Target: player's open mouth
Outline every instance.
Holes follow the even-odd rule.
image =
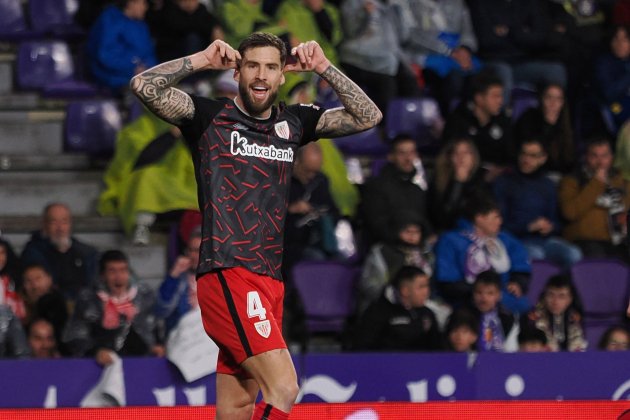
[[[257,99],[265,99],[267,95],[267,93],[269,89],[267,87],[263,86],[254,86],[251,88],[253,97]]]

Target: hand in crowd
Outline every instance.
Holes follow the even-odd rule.
[[[518,283],[514,282],[508,282],[507,286],[506,287],[508,291],[509,292],[513,295],[518,298],[522,296],[522,289],[520,285]]]
[[[462,70],[468,71],[472,69],[472,56],[470,52],[467,48],[462,47],[458,47],[451,53],[451,57],[458,63]]]
[[[109,349],[104,348],[100,348],[96,353],[95,359],[98,364],[104,367],[106,367],[114,363],[114,360],[115,352]]]
[[[539,217],[529,224],[528,229],[531,232],[535,232],[539,233],[544,236],[550,234],[553,230],[553,225],[547,218],[543,217]]]
[[[179,277],[183,273],[191,269],[192,265],[191,259],[187,256],[181,255],[176,260],[170,272],[170,276],[174,278]]]

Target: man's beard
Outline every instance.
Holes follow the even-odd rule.
[[[251,97],[248,87],[242,84],[239,84],[239,93],[243,103],[245,110],[248,114],[252,116],[256,116],[260,115],[272,106],[276,99],[278,94],[277,90],[274,92],[269,91],[269,95],[266,101],[260,104],[255,103]]]

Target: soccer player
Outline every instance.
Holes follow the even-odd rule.
[[[280,273],[283,249],[282,239],[292,165],[297,148],[320,137],[342,136],[368,129],[379,123],[382,118],[381,112],[360,88],[331,64],[316,41],[302,43],[291,49],[291,63],[287,63],[287,52],[283,41],[270,34],[254,33],[241,42],[238,51],[218,39],[203,51],[153,67],[134,77],[131,82],[132,90],[155,114],[180,128],[192,151],[196,175],[200,208],[203,214],[203,236],[197,273],[199,301],[205,330],[220,348],[217,369],[217,419],[262,419],[287,419],[298,393],[297,376],[281,332],[284,289]],[[332,86],[344,107],[327,110],[311,105],[273,106],[286,71],[315,72]],[[200,70],[233,70],[240,91],[235,98],[209,99],[187,94],[173,87],[183,78]],[[258,391],[262,391],[263,400],[254,407]]]

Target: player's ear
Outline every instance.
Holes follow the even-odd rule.
[[[237,65],[234,71],[233,77],[236,82],[239,82],[240,80],[240,65]]]
[[[282,73],[281,78],[280,85],[283,85],[285,82],[286,81],[284,73]]]

